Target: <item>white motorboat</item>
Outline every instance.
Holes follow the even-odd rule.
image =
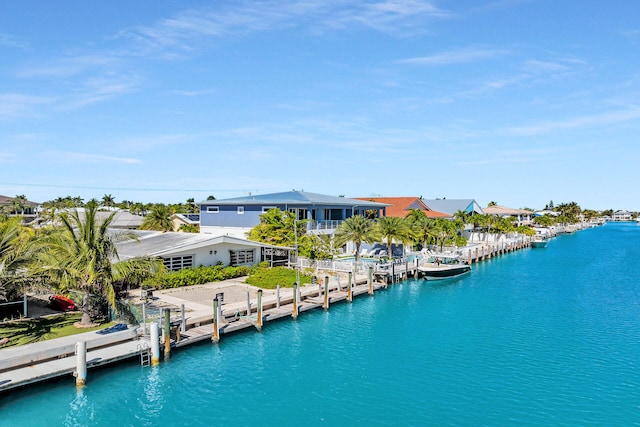
[[[418,268],[419,276],[424,278],[426,280],[439,280],[457,277],[471,272],[471,266],[464,262],[458,254],[431,254],[427,259],[419,264]]]

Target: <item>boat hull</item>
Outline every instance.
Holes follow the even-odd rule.
[[[531,243],[531,247],[534,248],[544,248],[548,245],[548,241],[544,240],[546,241],[532,241]]]
[[[419,269],[421,277],[426,280],[441,280],[453,278],[461,276],[467,274],[471,272],[471,267],[467,265],[462,265],[458,266],[454,266],[428,267],[420,267]]]

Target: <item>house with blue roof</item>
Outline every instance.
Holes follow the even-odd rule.
[[[260,223],[260,215],[273,208],[294,213],[299,220],[307,220],[307,231],[313,233],[332,234],[341,222],[354,215],[371,215],[375,217],[381,217],[385,215],[385,208],[389,205],[381,203],[293,190],[286,192],[258,195],[218,200],[208,200],[200,202],[200,232],[206,234],[228,235],[240,237],[244,237],[254,227]]]
[[[471,215],[474,214],[484,214],[482,207],[473,199],[446,199],[423,199],[422,202],[432,210],[444,213],[453,216],[459,211],[461,211]]]

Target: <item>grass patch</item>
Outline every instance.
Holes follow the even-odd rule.
[[[255,268],[246,280],[248,284],[265,289],[275,289],[279,285],[282,287],[292,287],[296,281],[296,271],[292,269],[284,267],[274,267],[272,268]],[[311,283],[311,276],[306,274],[300,273],[300,281],[302,285]]]
[[[32,319],[27,319],[8,322],[0,324],[0,339],[7,337],[9,341],[4,345],[0,346],[2,348],[28,344],[77,334],[99,330],[111,326],[114,322],[105,323],[93,328],[82,329],[74,327],[73,324],[80,321],[81,313],[68,313]]]

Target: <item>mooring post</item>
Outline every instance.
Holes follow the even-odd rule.
[[[352,287],[353,273],[350,271],[348,274],[347,301],[352,302]]]
[[[328,311],[329,305],[329,276],[325,276],[324,289],[324,293],[323,308]]]
[[[219,305],[218,299],[217,297],[213,299],[213,325],[212,338],[212,342],[217,343],[218,343],[220,339],[219,328],[219,319],[218,315]]]
[[[246,295],[247,297],[246,302],[247,300],[247,307],[246,312],[247,317],[250,317],[251,315],[251,305],[250,292],[247,291]]]
[[[298,282],[294,283],[293,294],[293,300],[292,317],[297,320],[298,314],[298,303],[297,299],[298,289]]]
[[[143,335],[146,336],[147,334],[146,315],[146,304],[143,300],[142,307],[142,319],[143,331]]]
[[[181,326],[180,331],[183,333],[187,332],[186,331],[186,324],[185,309],[185,305],[183,302],[181,305]]]
[[[159,342],[159,324],[153,321],[150,325],[150,332],[151,350],[152,354],[151,361],[152,366],[155,366],[159,364],[160,357]]]
[[[257,292],[257,319],[256,326],[258,331],[261,331],[263,326],[262,305],[262,296],[263,292],[260,288]]]
[[[392,267],[391,282],[394,283],[395,283],[395,263],[392,262],[391,267]]]
[[[76,378],[76,387],[83,387],[86,383],[87,370],[86,361],[86,351],[87,349],[85,341],[80,341],[76,343],[76,358],[77,356],[76,365],[76,370],[75,374]]]
[[[170,359],[170,351],[171,353],[170,347],[171,343],[170,334],[170,326],[171,328],[170,319],[170,309],[166,308],[168,309],[164,309],[164,356],[165,360]]]
[[[369,292],[368,290],[369,295],[373,295],[374,291],[373,282],[373,268],[374,267],[370,266],[368,268],[368,276]]]
[[[279,309],[280,307],[280,285],[277,285],[276,290],[276,308]]]
[[[26,292],[23,297],[23,313],[24,317],[28,317],[28,305]]]

